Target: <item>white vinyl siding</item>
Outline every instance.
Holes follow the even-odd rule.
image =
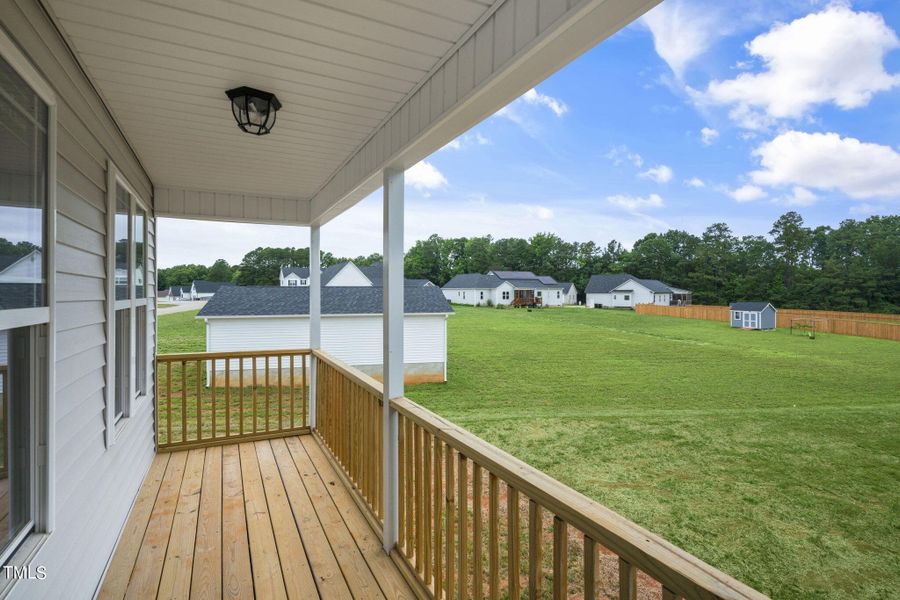
[[[233,350],[240,351],[271,349],[309,348],[309,317],[244,317],[238,318],[210,318],[207,322],[207,350],[216,352]],[[378,365],[382,364],[382,334],[383,328],[381,316],[338,316],[322,315],[322,349],[353,366]],[[404,318],[404,363],[411,364],[444,362],[446,354],[446,315],[409,315]]]
[[[372,283],[356,266],[351,263],[347,263],[326,285],[332,287],[337,286],[360,287],[371,287]]]
[[[56,268],[56,379],[54,475],[55,528],[32,561],[47,567],[47,580],[22,580],[10,591],[10,598],[88,598],[92,597],[154,453],[153,420],[150,402],[145,402],[122,431],[115,446],[107,450],[104,441],[105,419],[106,307],[106,160],[113,159],[144,199],[152,199],[152,185],[39,3],[28,0],[0,0],[0,23],[54,87],[58,97],[57,173],[57,240],[54,247]],[[148,219],[148,281],[152,295],[155,284],[155,224],[151,213]],[[147,308],[152,354],[155,350],[154,303]]]

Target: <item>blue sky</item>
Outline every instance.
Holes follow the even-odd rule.
[[[893,0],[838,2],[767,0],[722,3],[705,0],[667,0],[649,14],[570,64],[516,101],[407,172],[406,246],[434,232],[444,236],[525,236],[548,230],[567,240],[606,242],[614,238],[628,246],[648,232],[677,228],[699,233],[712,222],[725,221],[737,234],[765,234],[780,213],[797,209],[810,225],[837,225],[842,219],[899,213],[900,189],[900,2]],[[308,232],[290,228],[161,220],[160,261],[163,267],[183,261],[182,239],[193,239],[189,253],[194,261],[209,262],[221,256],[233,263],[257,245],[307,245]],[[381,251],[380,191],[323,227],[323,247],[336,254],[355,255]]]

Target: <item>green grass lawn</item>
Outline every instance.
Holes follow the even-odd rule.
[[[736,331],[721,323],[582,309],[512,310],[458,307],[449,324],[449,383],[408,387],[407,395],[774,598],[889,598],[900,586],[900,344],[890,341],[823,334],[814,340],[784,332]],[[191,312],[161,316],[159,323],[159,352],[203,351],[204,327]]]

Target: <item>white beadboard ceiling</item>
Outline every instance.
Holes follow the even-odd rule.
[[[236,220],[248,210],[235,196],[295,201],[286,222],[325,222],[377,186],[377,171],[387,160],[405,167],[468,128],[594,44],[622,27],[660,0],[151,0],[45,0],[46,6],[139,157],[158,191],[164,189],[168,212],[176,216],[212,216]],[[283,106],[271,135],[257,137],[241,132],[234,122],[225,90],[243,85],[276,93]],[[524,65],[526,56],[533,67],[438,132],[441,117],[448,123],[454,109],[502,73]],[[199,198],[197,191],[235,208],[225,212],[207,205],[188,212],[185,197]],[[433,138],[409,151],[428,132]],[[574,31],[565,47],[565,31]]]

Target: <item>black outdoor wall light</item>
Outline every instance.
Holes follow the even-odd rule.
[[[274,94],[244,86],[226,91],[226,93],[231,102],[233,115],[240,129],[245,132],[255,135],[265,135],[269,133],[275,124],[276,112],[281,108],[281,104]]]

